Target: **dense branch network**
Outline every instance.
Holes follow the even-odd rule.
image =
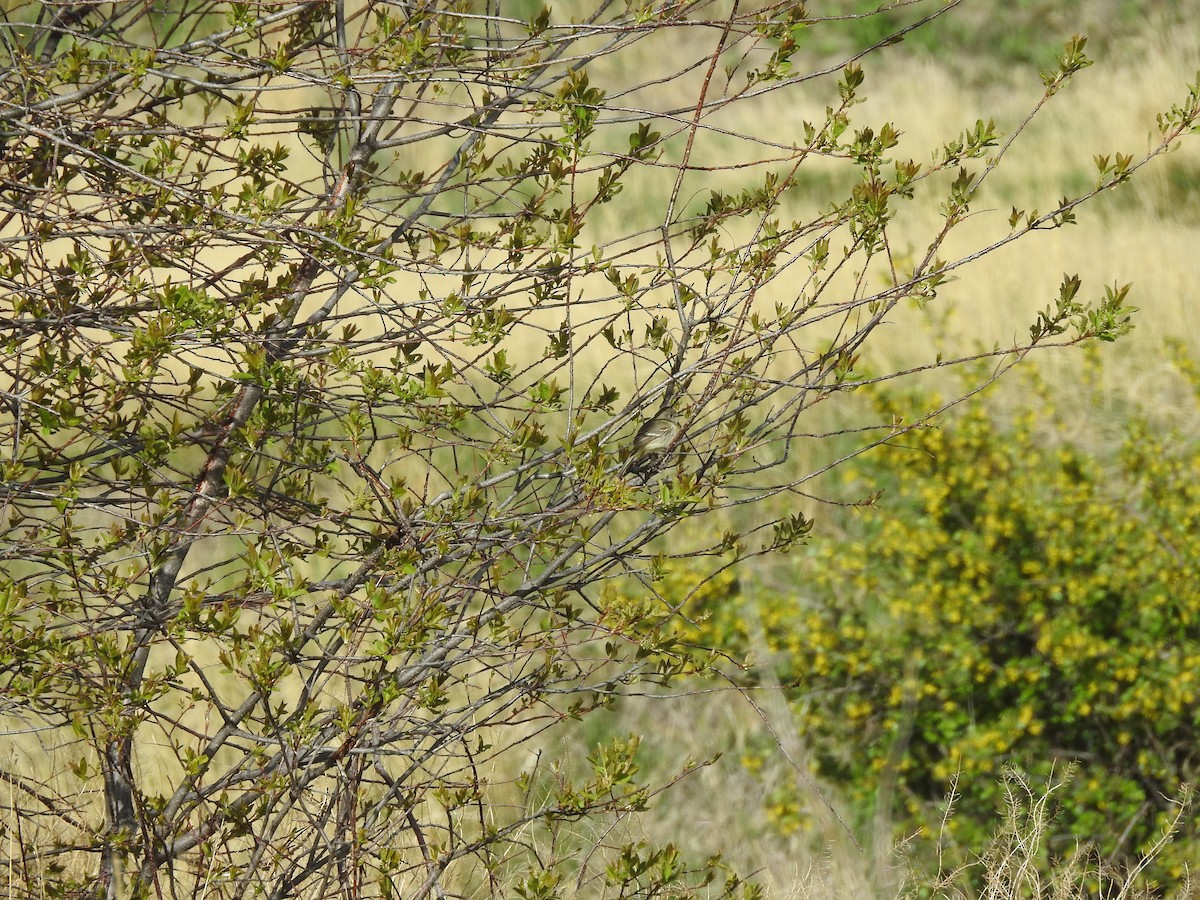
[[[115,887],[127,851],[140,885],[157,885],[181,859],[228,885],[228,895],[292,896],[364,870],[438,894],[457,860],[479,860],[489,879],[532,822],[637,808],[644,795],[598,763],[588,780],[530,785],[521,811],[499,826],[487,820],[484,770],[563,719],[603,705],[626,684],[696,673],[712,659],[671,632],[675,608],[599,589],[611,577],[642,572],[681,523],[783,492],[800,492],[812,477],[788,456],[806,410],[871,378],[859,361],[876,328],[902,310],[933,300],[946,274],[1029,232],[1066,223],[1078,204],[1137,169],[1132,159],[1103,174],[1099,185],[961,259],[941,259],[944,243],[1008,148],[984,122],[922,165],[892,156],[899,137],[891,125],[849,128],[862,77],[862,47],[805,76],[791,70],[800,36],[823,24],[794,3],[744,11],[737,3],[596,4],[518,21],[483,3],[319,2],[10,5],[0,29],[6,68],[0,81],[0,368],[4,590],[3,674],[11,716],[89,747],[78,778],[102,777],[104,811],[8,770],[21,817],[54,816]],[[1125,326],[1119,295],[1088,311],[1067,287],[1024,344],[996,350],[997,372],[1035,346],[1113,336]],[[730,110],[804,88],[829,95],[827,111],[790,140],[735,131],[723,123]],[[892,248],[895,209],[921,191],[944,191],[951,175],[942,225],[903,271]],[[740,557],[786,548],[807,533],[803,517],[777,516],[761,527],[770,537],[718,533],[675,552]],[[806,218],[788,218],[802,166],[843,165],[850,186]],[[677,414],[680,433],[650,465],[628,459],[633,422],[665,408]],[[1163,129],[1160,153],[1195,121],[1194,96]],[[137,763],[152,745],[166,754],[159,785]],[[1061,62],[1062,79],[1086,64],[1080,45]],[[885,423],[871,432],[876,443],[918,423]],[[904,31],[953,10],[957,1],[920,14]]]

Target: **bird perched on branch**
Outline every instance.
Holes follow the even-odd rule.
[[[680,433],[679,415],[672,409],[664,408],[640,426],[632,441],[630,454],[625,467],[626,471],[645,471],[655,459],[669,449]]]

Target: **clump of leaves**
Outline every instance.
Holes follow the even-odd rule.
[[[1032,385],[1037,406],[1003,420],[981,403],[960,409],[940,427],[913,430],[889,448],[855,459],[841,474],[850,483],[885,487],[880,515],[862,518],[852,540],[815,542],[801,561],[797,596],[757,595],[748,606],[715,608],[704,626],[710,641],[766,651],[776,678],[790,689],[819,775],[852,797],[860,821],[880,816],[895,823],[897,834],[938,833],[944,795],[954,781],[961,798],[942,838],[959,849],[985,846],[1006,804],[1004,770],[1043,782],[1070,764],[1078,771],[1045,829],[1044,862],[1070,855],[1079,841],[1092,846],[1099,857],[1133,866],[1179,812],[1173,799],[1200,774],[1200,528],[1200,451],[1192,441],[1138,409],[1110,425],[1119,439],[1103,454],[1046,431],[1054,412],[1052,392]],[[1162,850],[1149,873],[1162,881],[1177,880],[1195,860],[1195,845],[1184,840]],[[875,391],[875,403],[914,422],[914,412],[936,406],[928,396]],[[776,824],[787,831],[801,811],[780,806]]]

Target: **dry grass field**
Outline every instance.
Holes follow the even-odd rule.
[[[949,354],[1009,344],[1055,296],[1062,273],[1079,273],[1089,298],[1101,294],[1105,284],[1133,282],[1130,303],[1139,308],[1132,336],[1102,349],[1105,408],[1116,418],[1135,402],[1200,433],[1196,399],[1170,366],[1162,349],[1168,339],[1192,344],[1200,329],[1200,142],[1192,142],[1138,175],[1134,182],[1092,204],[1076,226],[1050,232],[970,266],[959,280],[942,290],[937,312],[896,317],[888,346],[874,344],[872,366],[901,369],[944,349]],[[645,734],[645,752],[666,771],[685,760],[723,753],[721,761],[691,776],[658,801],[643,827],[656,838],[681,841],[696,855],[723,850],[741,871],[759,871],[773,898],[844,898],[908,896],[918,882],[931,883],[936,872],[910,872],[906,847],[894,845],[884,827],[860,850],[806,781],[783,757],[754,777],[738,762],[750,738],[767,732],[762,720],[738,692],[715,690],[685,700],[630,702],[610,725],[612,732]],[[991,208],[981,208],[966,234],[975,243],[1004,235],[1010,207],[1048,207],[1066,191],[1086,188],[1094,179],[1093,155],[1143,151],[1150,143],[1157,111],[1168,108],[1200,72],[1200,22],[1188,11],[1145,2],[1145,13],[1113,29],[1114,4],[1092,4],[1087,11],[1099,16],[1073,25],[1099,27],[1103,38],[1091,45],[1097,65],[1083,73],[1029,128],[990,186]],[[1036,66],[997,58],[967,61],[971,52],[949,45],[886,55],[865,64],[868,101],[858,113],[858,123],[894,122],[904,132],[897,155],[921,159],[978,118],[994,118],[1003,133],[1017,126],[1042,92]],[[1037,850],[1037,814],[1018,822],[1015,835],[1003,833],[1004,817],[997,814],[991,897],[1085,897],[1097,882],[1082,861],[1063,860],[1060,882],[1032,887],[1024,854]],[[765,120],[781,142],[827,102],[814,90],[811,106],[764,111],[762,120],[726,123],[734,132],[761,132]],[[1068,350],[1045,353],[1027,359],[1067,396],[1082,379],[1081,354]],[[783,836],[769,824],[770,788],[799,796],[809,827]],[[1095,421],[1096,405],[1064,403],[1059,408],[1076,440],[1103,442],[1108,423]],[[804,749],[785,705],[758,697],[789,753],[803,765]],[[937,226],[936,208],[906,210],[904,238],[918,251]],[[1000,411],[1026,405],[1020,384],[1002,382],[980,399]],[[838,513],[813,504],[821,540],[837,539]],[[963,12],[979,27],[1003,31],[1004,14],[978,8]],[[972,896],[962,880],[952,879],[922,896]],[[812,196],[796,196],[797,216],[829,186],[814,172]],[[1149,886],[1134,877],[1120,896],[1140,896]],[[1045,795],[1032,785],[1027,798],[1035,814]],[[838,808],[837,790],[821,785],[825,798]],[[1073,26],[1060,20],[1053,23],[1065,39]],[[764,570],[748,578],[778,579],[781,575]],[[813,415],[838,416],[823,407]]]
[[[1096,2],[1082,4],[1078,19],[1055,12],[1054,2],[1015,4],[1011,26],[1001,5],[982,0],[967,4],[939,44],[915,43],[866,59],[865,103],[855,111],[855,125],[894,123],[903,135],[894,155],[926,161],[939,146],[979,120],[993,118],[1003,135],[1019,127],[1043,91],[1036,64],[1022,59],[1010,35],[1040,28],[1046,47],[1058,46],[1075,30],[1099,29],[1092,54],[1097,62],[1036,117],[990,182],[987,197],[947,251],[963,254],[1006,235],[1011,208],[1048,208],[1066,193],[1085,190],[1095,181],[1094,155],[1143,152],[1150,145],[1156,114],[1183,97],[1200,72],[1200,13],[1181,4]],[[934,888],[938,872],[913,871],[911,848],[896,843],[885,820],[855,831],[860,847],[828,808],[853,821],[835,787],[813,783],[805,773],[805,747],[788,706],[770,690],[752,695],[762,714],[739,692],[717,684],[683,697],[634,699],[561,735],[562,747],[582,759],[587,745],[603,735],[643,734],[642,755],[649,779],[668,778],[688,760],[722,756],[655,798],[649,814],[621,824],[631,835],[678,843],[694,858],[721,851],[740,873],[757,873],[771,898],[972,897],[964,880],[951,876]],[[1132,183],[1084,207],[1079,224],[1025,240],[966,267],[929,308],[902,308],[867,353],[867,371],[896,371],[928,360],[940,351],[956,356],[1011,343],[1056,296],[1064,272],[1080,275],[1086,300],[1102,296],[1105,285],[1134,282],[1129,301],[1138,308],[1133,335],[1101,350],[1106,361],[1102,376],[1114,418],[1135,400],[1200,432],[1197,399],[1172,370],[1162,351],[1167,340],[1194,341],[1200,331],[1200,146],[1200,137],[1136,175]],[[997,815],[993,898],[1088,896],[1087,862],[1065,860],[1060,882],[1035,882],[1025,863],[1036,851],[1044,786],[1029,785],[1029,811],[1007,834],[1003,815]],[[819,117],[829,102],[829,80],[787,94],[789,106],[741,104],[747,118],[717,122],[731,132],[790,146],[806,121]],[[918,256],[940,226],[933,203],[905,209],[893,229],[895,244]],[[1027,361],[1067,396],[1083,376],[1078,350],[1038,353]],[[814,165],[788,212],[800,220],[831,199],[839,172]],[[1092,405],[1063,403],[1070,427],[1082,440],[1104,441],[1105,428]],[[781,791],[799,802],[805,826],[784,834],[771,823],[770,806]],[[818,518],[818,541],[837,540],[843,514],[814,500],[802,510]],[[1002,411],[1023,406],[1020,384],[1002,382],[976,400]],[[777,738],[782,752],[755,773],[742,764],[750,743],[765,737]],[[793,578],[793,570],[764,567],[744,573],[742,591],[752,597],[756,585]],[[842,427],[853,413],[823,405],[812,411],[814,432]],[[603,360],[581,360],[578,375],[582,382]],[[1137,897],[1145,886],[1134,877],[1122,896]],[[796,466],[813,463],[809,448],[798,448]],[[647,228],[662,216],[647,207]],[[655,107],[672,107],[671,98],[660,98]],[[700,185],[688,196],[702,203]],[[935,836],[913,835],[914,844]]]

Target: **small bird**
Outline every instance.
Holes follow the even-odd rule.
[[[641,425],[633,439],[627,468],[638,469],[651,457],[668,450],[680,433],[680,429],[677,412],[666,407]]]

